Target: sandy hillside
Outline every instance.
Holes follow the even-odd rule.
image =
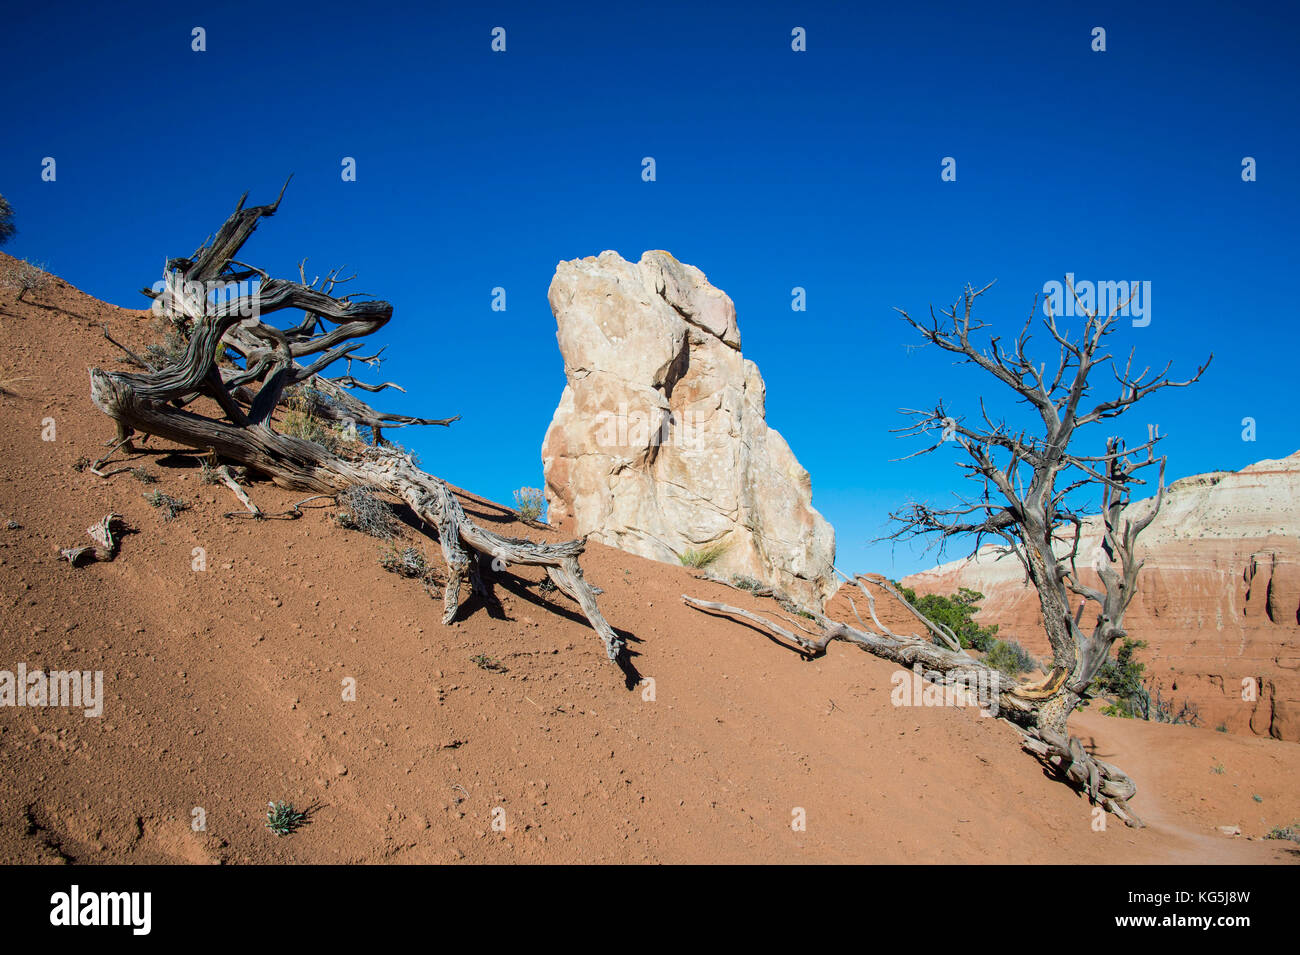
[[[99,327],[138,347],[150,338],[148,315],[107,306],[61,284],[28,305],[0,292],[0,413],[6,425],[0,468],[0,668],[103,669],[106,710],[97,720],[64,709],[0,708],[0,860],[8,862],[964,862],[1295,862],[1300,847],[1252,837],[1300,819],[1300,744],[1082,715],[1075,731],[1134,777],[1141,790],[1131,805],[1150,828],[1093,830],[1090,806],[1018,749],[1012,728],[962,708],[895,708],[890,701],[892,665],[839,643],[821,660],[807,662],[751,627],[689,610],[678,598],[684,592],[753,608],[767,603],[669,567],[593,544],[582,560],[610,622],[629,636],[637,671],[655,681],[653,701],[605,659],[598,640],[568,601],[508,576],[497,578],[494,601],[468,600],[456,624],[439,625],[440,605],[415,584],[379,568],[380,542],[333,525],[331,505],[309,506],[301,519],[260,522],[222,517],[240,507],[226,488],[202,483],[193,457],[156,447],[131,461],[159,475],[158,488],[193,505],[169,523],[141,497],[148,488],[128,473],[105,480],[72,467],[80,457],[97,458],[113,429],[87,398],[87,368],[117,362]],[[73,569],[55,559],[56,548],[86,542],[85,528],[112,508],[133,526],[114,562]],[[309,825],[280,839],[263,826],[272,798],[313,806]],[[497,505],[465,494],[470,515],[499,531],[536,535]],[[264,511],[276,511],[302,496],[257,483],[249,489]],[[881,601],[885,623],[903,625],[902,609]],[[469,658],[483,653],[506,671],[482,670]],[[42,419],[55,418],[58,440],[42,441]],[[206,813],[206,833],[189,827],[195,806]],[[343,679],[356,679],[356,702],[341,699]],[[195,547],[206,549],[207,570],[191,570]],[[806,832],[790,827],[795,808],[806,811]],[[1223,837],[1219,825],[1240,825],[1242,837]],[[454,448],[455,427],[435,437]]]

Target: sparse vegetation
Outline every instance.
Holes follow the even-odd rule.
[[[470,658],[473,663],[481,669],[491,672],[505,673],[509,670],[499,661],[486,655],[480,653]]]
[[[1265,839],[1276,840],[1285,840],[1300,843],[1300,822],[1294,822],[1287,826],[1276,826],[1269,831],[1264,837]]]
[[[43,291],[51,285],[53,280],[46,270],[44,263],[33,263],[24,259],[14,261],[0,276],[0,285],[17,292],[16,300],[21,302],[28,293]]]
[[[269,808],[266,826],[278,836],[285,836],[290,834],[305,823],[307,816],[305,812],[297,811],[292,803],[282,802],[268,802]]]
[[[1226,723],[1222,722],[1215,728],[1216,732],[1225,733],[1229,732]]]
[[[146,468],[142,467],[138,467],[131,470],[132,475],[140,482],[146,484],[154,484],[158,482],[158,477],[151,472]]]
[[[979,626],[973,618],[984,595],[969,588],[959,588],[958,592],[949,596],[930,594],[918,598],[914,590],[891,580],[891,585],[902,595],[905,600],[931,621],[949,627],[963,648],[973,648],[982,652],[988,652],[996,641],[995,637],[999,625]],[[936,636],[934,642],[942,644]]]
[[[716,562],[729,549],[729,543],[725,541],[721,541],[699,549],[689,549],[680,555],[679,560],[683,565],[699,569],[704,568]]]
[[[5,244],[17,231],[13,223],[13,210],[7,199],[2,195],[0,195],[0,245]]]
[[[544,593],[551,593],[558,590],[557,586],[554,583],[548,576],[543,578],[538,584],[538,590]]]
[[[544,493],[540,489],[528,487],[522,487],[514,491],[514,496],[516,504],[516,512],[521,519],[528,522],[539,521],[546,508]]]
[[[221,478],[217,472],[217,468],[210,460],[205,458],[200,461],[200,479],[203,484],[208,485],[214,485],[221,482]]]
[[[72,466],[74,471],[81,473],[85,471],[93,463],[88,457],[83,455],[76,460]]]
[[[336,523],[345,528],[356,530],[378,539],[389,540],[395,535],[396,520],[389,504],[377,495],[378,489],[368,485],[355,485],[340,493],[337,499],[342,509],[335,514]]]
[[[165,521],[171,521],[180,513],[190,508],[189,503],[172,497],[158,490],[142,495],[152,507],[163,509]]]
[[[1217,775],[1222,775],[1225,770],[1224,766],[1220,763],[1211,768],[1211,772]]]
[[[184,329],[175,323],[159,318],[153,322],[152,328],[159,340],[146,345],[144,358],[157,368],[165,368],[179,363],[185,355],[189,345],[189,338]]]
[[[989,665],[1011,676],[1017,676],[1022,673],[1030,672],[1038,668],[1038,663],[1019,643],[1013,640],[993,639],[985,652],[984,662]]]
[[[745,590],[752,593],[764,588],[764,585],[759,581],[749,576],[737,574],[732,576],[731,583],[739,589]]]
[[[1114,659],[1106,661],[1099,669],[1087,693],[1088,698],[1104,696],[1113,700],[1101,709],[1104,715],[1145,720],[1164,723],[1195,726],[1199,724],[1199,714],[1196,705],[1185,701],[1180,704],[1164,698],[1162,689],[1157,684],[1154,697],[1145,676],[1146,665],[1136,659],[1135,652],[1147,647],[1146,641],[1126,637],[1121,640]],[[1227,732],[1226,724],[1221,731]]]

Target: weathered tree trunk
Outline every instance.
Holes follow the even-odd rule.
[[[355,485],[377,486],[399,498],[436,531],[448,570],[442,621],[450,624],[458,610],[462,585],[478,575],[478,556],[494,560],[494,570],[514,564],[542,567],[560,591],[575,601],[597,632],[610,659],[619,662],[625,643],[604,618],[578,561],[586,540],[541,543],[498,535],[473,523],[445,483],[417,468],[409,455],[381,443],[378,427],[411,424],[450,424],[456,418],[436,420],[381,414],[344,392],[341,385],[318,376],[327,366],[360,346],[346,342],[372,333],[388,321],[393,306],[381,301],[357,302],[305,284],[279,280],[233,261],[261,218],[274,214],[279,203],[244,210],[242,201],[211,242],[189,258],[168,261],[167,290],[156,305],[189,336],[184,358],[167,366],[137,374],[91,369],[91,398],[116,424],[120,439],[138,431],[214,454],[220,459],[241,464],[285,487],[332,494]],[[324,416],[373,427],[376,446],[357,445],[346,455],[335,454],[316,442],[275,432],[272,419],[287,387],[305,382],[334,399]],[[208,301],[208,287],[251,274],[264,277],[258,291],[220,305]],[[287,308],[304,309],[305,321],[287,330],[263,323],[263,316]],[[222,410],[225,420],[200,415],[183,407],[200,395],[211,397]],[[244,369],[218,368],[217,355],[222,348],[244,358]],[[328,322],[336,327],[317,335],[317,326]],[[296,359],[321,355],[305,367]]]

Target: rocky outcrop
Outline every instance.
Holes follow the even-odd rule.
[[[1139,539],[1138,551],[1146,560],[1125,625],[1131,636],[1149,643],[1141,655],[1147,675],[1167,699],[1196,703],[1203,726],[1300,741],[1300,454],[1281,459],[1261,461],[1238,472],[1212,472],[1171,483],[1158,516]],[[1036,598],[1014,558],[997,560],[982,552],[977,558],[947,564],[906,578],[904,583],[922,593],[949,593],[964,585],[986,594],[978,620],[1000,625],[1000,635],[1012,636],[1040,657],[1049,655]],[[1082,565],[1098,540],[1096,520],[1091,520],[1081,550]],[[1148,507],[1150,502],[1136,502],[1134,509]]]
[[[820,605],[834,590],[834,530],[811,505],[811,481],[783,438],[765,423],[765,385],[756,365],[743,357],[734,306],[727,294],[709,284],[702,272],[661,251],[646,252],[635,265],[609,250],[598,256],[560,263],[549,291],[567,382],[542,448],[550,522],[645,557],[676,563],[691,551],[723,550],[710,569],[725,575],[744,574],[786,591],[794,600]]]

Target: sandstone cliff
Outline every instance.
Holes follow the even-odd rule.
[[[1139,552],[1146,560],[1125,625],[1131,635],[1150,644],[1140,655],[1151,679],[1166,697],[1197,704],[1203,726],[1290,740],[1300,739],[1300,452],[1283,459],[1261,461],[1238,472],[1212,472],[1171,483],[1159,515],[1139,540]],[[983,553],[974,560],[952,562],[904,579],[920,593],[949,593],[964,585],[986,594],[978,620],[1001,625],[1000,635],[1012,636],[1041,658],[1049,655],[1034,590],[1023,585],[1023,574],[1013,557],[998,561]],[[1095,519],[1081,548],[1080,564],[1085,563],[1098,539]],[[1257,699],[1243,699],[1243,679],[1258,683]]]
[[[726,548],[710,569],[724,575],[743,574],[783,589],[794,599],[820,606],[834,590],[834,530],[811,505],[811,481],[783,438],[765,423],[765,385],[756,365],[742,356],[734,306],[727,294],[709,284],[702,272],[661,251],[646,252],[636,265],[609,251],[598,256],[560,263],[549,291],[567,382],[542,448],[550,522],[635,554],[676,564],[689,551]]]

